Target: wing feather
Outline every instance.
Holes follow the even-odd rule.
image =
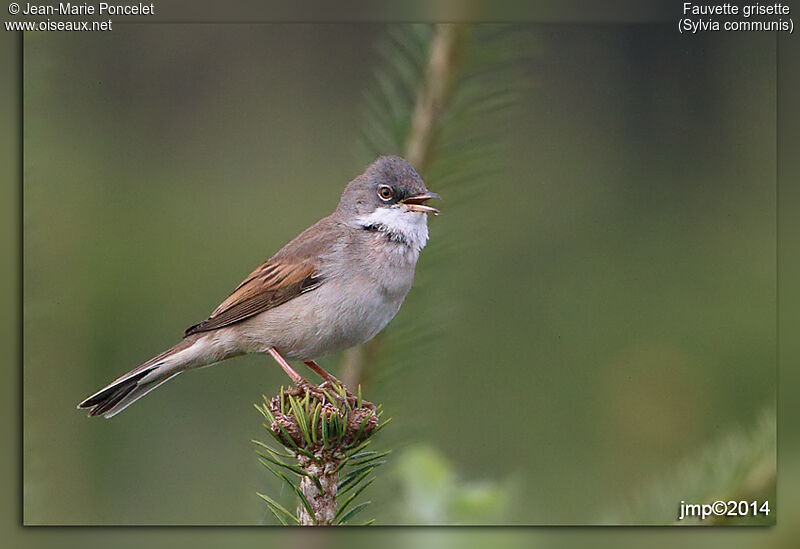
[[[183,337],[196,333],[209,331],[239,322],[285,303],[300,295],[318,288],[322,284],[324,279],[319,267],[321,258],[337,247],[337,241],[341,240],[345,228],[330,216],[322,219],[299,235],[271,258],[256,269],[238,285],[231,295],[220,304],[206,320],[187,329]]]
[[[206,320],[187,329],[183,337],[196,333],[209,331],[236,323],[278,306],[300,295],[317,288],[323,279],[316,272],[315,266],[309,263],[291,264],[266,262],[258,268],[238,286],[230,296],[220,304]]]

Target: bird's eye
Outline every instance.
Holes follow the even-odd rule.
[[[393,195],[392,188],[387,185],[380,185],[378,192],[380,198],[385,201],[392,199]]]

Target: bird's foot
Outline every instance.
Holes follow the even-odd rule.
[[[323,392],[331,398],[335,399],[340,402],[346,402],[351,408],[366,408],[374,412],[377,410],[375,404],[364,399],[359,399],[358,395],[353,393],[342,383],[337,380],[333,381],[325,380],[316,388]]]
[[[375,404],[369,401],[361,399],[350,391],[343,382],[325,370],[312,360],[305,361],[306,365],[324,380],[320,385],[314,385],[301,376],[293,369],[282,355],[274,347],[267,350],[279,364],[300,393],[309,393],[322,401],[335,399],[340,402],[346,402],[351,408],[363,407],[375,412],[376,408]]]
[[[344,383],[343,383],[337,378],[325,370],[314,361],[313,360],[304,361],[304,364],[321,377],[325,382],[329,382],[332,384],[336,384],[340,385],[344,387]]]
[[[324,381],[319,387],[323,387],[330,388],[337,397],[341,397],[340,391],[336,389],[337,386],[343,388],[348,403],[354,407],[358,407],[358,396],[352,393],[343,382],[325,370],[314,361],[310,360],[304,362],[309,368],[320,376]],[[371,402],[362,400],[361,405],[374,411],[376,406]]]

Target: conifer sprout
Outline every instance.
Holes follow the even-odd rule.
[[[279,394],[271,398],[264,397],[264,403],[255,406],[268,422],[264,426],[281,449],[277,449],[256,440],[258,459],[300,499],[296,511],[292,512],[276,500],[264,494],[258,494],[266,503],[268,508],[282,524],[317,525],[341,525],[349,522],[371,502],[355,503],[356,498],[375,480],[371,475],[375,468],[386,462],[382,459],[390,453],[367,450],[372,437],[390,421],[380,421],[381,407],[362,399],[360,385],[356,395],[349,393],[343,385],[327,381],[316,387],[308,385],[299,388],[281,389]]]

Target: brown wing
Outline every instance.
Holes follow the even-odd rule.
[[[323,278],[318,268],[320,258],[337,246],[343,235],[343,227],[330,216],[319,221],[298,236],[262,265],[253,271],[213,313],[204,321],[187,329],[183,337],[196,333],[209,331],[236,323],[278,306],[302,294],[313,290],[323,283]]]
[[[314,289],[322,282],[312,262],[288,263],[270,260],[259,267],[244,280],[226,300],[222,302],[206,320],[187,329],[183,337],[196,333],[208,331],[236,323],[282,304],[297,296]]]

